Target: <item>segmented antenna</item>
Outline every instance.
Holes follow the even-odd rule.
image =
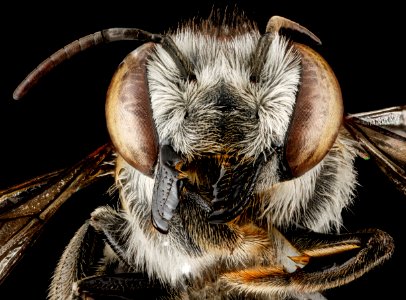
[[[96,46],[100,44],[104,44],[116,41],[133,40],[161,43],[163,36],[158,34],[154,34],[135,28],[112,28],[100,31],[99,31],[76,40],[57,51],[41,63],[18,85],[13,94],[13,98],[17,100],[21,99],[41,78],[63,62],[75,55],[83,51]]]
[[[316,43],[321,44],[321,40],[314,34],[309,30],[303,26],[295,22],[280,16],[274,16],[269,19],[266,27],[265,34],[262,35],[259,41],[255,52],[251,77],[251,81],[258,82],[269,48],[277,33],[283,28],[293,30],[301,33],[306,35],[316,42]]]
[[[269,19],[269,20],[266,27],[266,33],[270,33],[274,34],[280,31],[281,28],[284,28],[293,30],[301,33],[306,35],[312,39],[317,43],[321,45],[322,44],[320,39],[313,33],[309,30],[303,26],[295,22],[280,16],[274,16]]]

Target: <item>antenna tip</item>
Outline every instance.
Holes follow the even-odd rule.
[[[18,87],[13,93],[13,99],[16,100],[20,100],[24,95]]]

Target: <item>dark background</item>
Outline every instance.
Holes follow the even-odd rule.
[[[15,2],[0,10],[1,33],[0,130],[0,189],[40,174],[71,165],[108,140],[104,116],[104,97],[113,72],[124,56],[138,45],[134,42],[123,42],[106,45],[84,52],[60,66],[45,78],[21,101],[12,101],[12,94],[15,87],[36,65],[59,48],[80,37],[109,27],[136,27],[153,32],[163,32],[169,27],[175,27],[178,22],[198,15],[207,16],[212,7],[213,1],[189,2],[168,1],[163,3],[153,1],[129,4],[122,1],[86,3],[89,7],[84,7],[85,2],[63,1],[50,4],[24,4]],[[268,1],[246,1],[216,1],[216,7],[234,7],[235,2],[264,30],[270,15],[281,15],[296,21],[313,31],[322,40],[323,46],[313,46],[332,66],[341,84],[346,112],[353,113],[406,104],[405,75],[406,66],[403,42],[405,31],[403,8],[393,0],[365,5],[335,1],[314,2]],[[396,241],[396,250],[393,259],[354,282],[326,293],[327,299],[395,299],[403,290],[403,273],[406,267],[404,256],[406,245],[404,237],[406,204],[405,197],[401,195],[371,161],[357,160],[360,184],[356,201],[344,214],[346,230],[368,227],[377,227],[390,233]],[[79,193],[57,214],[34,247],[24,258],[0,289],[0,299],[44,299],[49,281],[57,259],[73,234],[94,207],[110,199],[105,193],[107,181]]]

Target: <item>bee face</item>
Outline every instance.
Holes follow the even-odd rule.
[[[202,153],[231,153],[248,158],[256,158],[261,155],[273,152],[275,147],[283,144],[290,118],[296,98],[300,74],[300,58],[284,37],[278,37],[269,50],[260,81],[255,83],[251,79],[253,58],[260,33],[253,28],[247,33],[238,33],[227,39],[219,40],[218,37],[189,29],[181,30],[172,38],[191,63],[195,77],[191,80],[182,80],[179,71],[173,61],[162,47],[158,48],[149,61],[148,80],[151,96],[151,104],[160,141],[170,140],[173,148],[189,159]]]

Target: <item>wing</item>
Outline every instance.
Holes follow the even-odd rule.
[[[105,144],[89,155],[84,159],[72,167],[61,170],[37,177],[31,180],[4,190],[0,192],[0,285],[24,254],[27,249],[35,242],[47,221],[51,218],[61,205],[67,201],[74,193],[97,181],[105,175],[113,175],[114,169],[115,154],[110,144]]]
[[[367,157],[373,159],[384,173],[388,176],[398,189],[406,196],[406,174],[405,170],[406,162],[406,106],[398,106],[385,109],[345,116],[344,121],[344,125],[358,143],[362,150],[368,154]]]

